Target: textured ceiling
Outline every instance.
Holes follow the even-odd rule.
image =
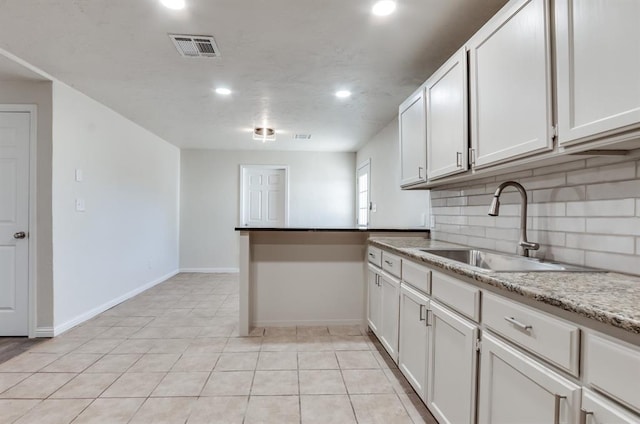
[[[399,104],[504,4],[506,0],[398,0],[397,13],[383,18],[370,15],[373,0],[187,0],[187,8],[181,11],[168,10],[154,0],[0,0],[0,47],[99,101],[177,146],[185,148],[354,151],[394,118]],[[179,57],[167,33],[214,35],[223,57],[213,59],[190,59]],[[264,122],[277,129],[277,141],[264,144],[251,139],[251,128]],[[218,96],[211,90],[217,86],[228,86],[235,92],[228,98]],[[341,88],[352,90],[354,96],[345,100],[336,99],[332,93]],[[293,133],[311,133],[311,141],[293,141]],[[15,70],[0,60],[0,77]]]

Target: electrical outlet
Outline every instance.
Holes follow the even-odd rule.
[[[75,208],[77,212],[84,212],[85,210],[85,200],[83,199],[77,198],[75,201]]]

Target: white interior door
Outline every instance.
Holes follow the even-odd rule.
[[[29,300],[28,280],[29,184],[30,112],[0,112],[0,336],[26,336],[28,332],[28,311]]]
[[[287,170],[283,167],[269,167],[247,166],[242,168],[242,208],[241,225],[247,227],[285,227],[288,223],[288,214],[287,207],[288,203]]]
[[[370,198],[370,159],[358,166],[357,173],[357,191],[358,195],[357,204],[357,226],[368,226],[370,222],[370,205],[371,207]]]

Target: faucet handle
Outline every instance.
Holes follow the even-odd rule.
[[[518,244],[524,249],[527,250],[538,250],[540,247],[541,246],[537,243],[526,241],[522,241]]]

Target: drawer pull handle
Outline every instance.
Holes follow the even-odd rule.
[[[384,262],[391,267],[393,266],[393,262],[389,261],[390,260],[385,260]]]
[[[562,399],[566,399],[566,396],[555,394],[554,397],[555,397],[554,418],[554,424],[560,424],[560,417],[561,401]]]
[[[527,331],[532,330],[533,327],[530,325],[524,324],[520,322],[513,317],[511,317],[505,316],[504,319],[518,328],[524,331]]]
[[[593,412],[589,412],[581,408],[580,411],[580,424],[587,424],[587,416],[589,415],[593,415]]]
[[[425,321],[426,320],[426,316],[423,317],[423,310],[427,309],[426,308],[425,305],[420,304],[419,316],[419,320],[421,321]]]

